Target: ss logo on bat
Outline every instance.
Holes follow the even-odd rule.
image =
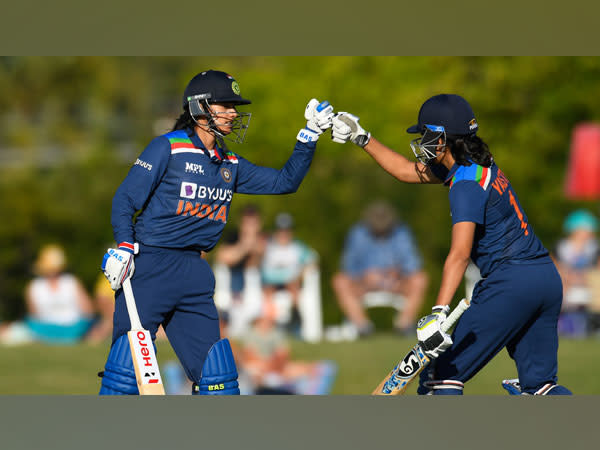
[[[420,367],[420,363],[419,359],[416,354],[412,350],[402,361],[399,366],[399,370],[403,375],[409,376],[415,373]]]

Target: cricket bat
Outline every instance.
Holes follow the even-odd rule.
[[[409,385],[431,361],[431,360],[424,352],[418,343],[408,353],[381,382],[372,393],[372,395],[399,395],[404,393]],[[469,299],[463,298],[442,324],[442,331],[448,332],[470,305]]]
[[[128,312],[131,324],[131,329],[128,333],[129,343],[137,382],[140,395],[165,395],[165,393],[153,344],[150,332],[142,327],[139,317],[131,284],[130,279],[128,278],[123,281],[123,288]]]

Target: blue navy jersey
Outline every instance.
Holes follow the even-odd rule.
[[[449,186],[449,199],[453,225],[459,222],[474,222],[476,226],[471,258],[480,270],[482,276],[486,277],[503,262],[520,263],[537,262],[540,258],[548,256],[548,252],[534,232],[508,179],[495,164],[485,167],[475,164],[464,166],[455,164],[448,173],[444,183]]]
[[[193,248],[198,250],[209,251],[216,245],[226,224],[234,192],[248,194],[283,194],[295,192],[309,169],[317,142],[304,143],[297,141],[293,153],[281,170],[258,166],[230,151],[218,148],[209,153],[192,129],[171,132],[153,139],[139,157],[118,189],[113,199],[111,221],[116,242],[140,242],[145,245],[172,248]],[[138,210],[142,210],[134,224],[132,218]]]

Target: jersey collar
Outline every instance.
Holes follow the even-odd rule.
[[[450,170],[447,175],[445,180],[444,181],[444,185],[449,185],[451,181],[459,167],[460,166],[456,163],[455,163]]]
[[[203,150],[204,154],[210,158],[212,162],[221,163],[223,160],[223,150],[217,146],[214,150],[214,155],[211,156],[210,152],[206,148],[198,136],[193,129],[187,127],[186,131],[189,137],[196,148]]]

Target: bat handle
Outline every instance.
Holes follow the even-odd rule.
[[[442,331],[445,333],[453,327],[463,313],[468,309],[470,305],[470,301],[464,297],[459,303],[442,324],[441,327]]]
[[[122,287],[124,292],[128,313],[130,320],[131,325],[131,329],[142,329],[142,326],[139,317],[131,284],[129,276],[123,282]]]

